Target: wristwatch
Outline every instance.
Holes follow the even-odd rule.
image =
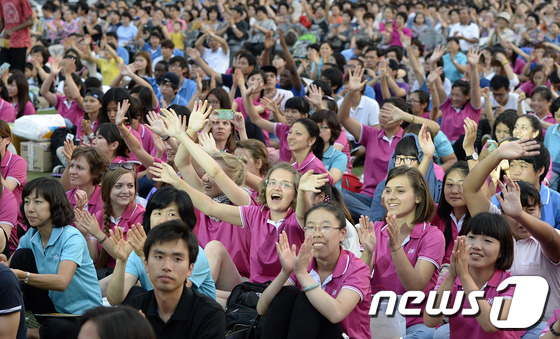
[[[479,156],[477,152],[475,152],[470,155],[466,157],[466,161],[473,160],[477,161],[479,158]]]

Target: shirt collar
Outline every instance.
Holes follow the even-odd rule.
[[[1,163],[1,167],[7,167],[9,164],[11,160],[12,156],[11,151],[10,153],[7,149],[6,152],[3,158],[2,159]]]
[[[541,184],[540,193],[541,199],[541,203],[542,205],[546,205],[549,203],[550,195],[550,191],[548,187],[542,183]]]
[[[349,266],[350,258],[345,250],[340,246],[340,254],[335,267],[333,271],[325,280],[322,284],[323,287],[334,278],[338,278],[343,276],[346,272]],[[311,262],[309,266],[308,270],[310,274],[316,281],[320,283],[320,278],[317,270],[316,261],[315,257]]]
[[[492,288],[497,288],[503,279],[503,277],[505,273],[505,271],[498,269],[496,269],[491,277],[488,282],[487,281],[481,289],[481,290],[485,290],[487,286],[494,287]],[[459,277],[457,277],[456,282],[457,285],[462,287],[463,286],[461,281]]]
[[[309,152],[309,153],[301,163],[302,164],[298,164],[297,161],[292,164],[296,169],[297,170],[300,172],[303,170],[316,158],[313,152]]]
[[[53,227],[47,244],[45,247],[45,249],[50,246],[54,245],[54,244],[58,238],[62,233],[63,229],[63,227]],[[36,233],[33,235],[31,240],[33,244],[37,246],[42,249],[43,247],[42,243],[42,239],[39,231],[36,228]]]
[[[183,291],[181,295],[180,299],[175,310],[167,323],[168,323],[172,320],[177,321],[188,321],[191,316],[192,310],[192,300],[194,293],[191,288],[183,287]],[[158,317],[161,321],[161,318],[159,318],[157,300],[154,290],[153,290],[149,292],[150,296],[149,304],[146,310],[146,316],[153,317]]]

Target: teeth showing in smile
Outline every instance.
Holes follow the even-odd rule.
[[[471,257],[477,258],[481,258],[483,256],[479,255],[481,254],[471,253]]]
[[[283,197],[279,194],[274,193],[272,194],[271,195],[272,200],[281,200],[282,198]]]
[[[312,245],[314,246],[312,247],[317,248],[321,248],[325,245],[322,243],[316,243]]]

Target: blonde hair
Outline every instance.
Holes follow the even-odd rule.
[[[234,181],[238,186],[243,186],[245,182],[246,159],[240,158],[234,155],[228,153],[222,152],[217,152],[210,155],[217,162],[224,171],[228,177]]]

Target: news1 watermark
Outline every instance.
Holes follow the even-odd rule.
[[[524,329],[533,326],[541,319],[546,307],[549,291],[549,286],[546,280],[539,276],[511,276],[500,283],[497,289],[498,292],[505,290],[510,285],[515,286],[514,292],[507,319],[499,320],[500,315],[505,297],[494,297],[491,307],[490,318],[491,323],[498,329]],[[460,313],[464,316],[476,316],[480,311],[477,299],[484,298],[484,290],[472,292],[466,297],[464,291],[457,291],[453,305],[449,305],[451,298],[451,291],[444,291],[438,308],[436,306],[437,291],[430,291],[427,297],[425,311],[432,316],[454,316]],[[418,305],[423,303],[426,297],[423,291],[408,291],[399,298],[394,291],[382,291],[376,293],[373,297],[369,314],[375,317],[378,313],[380,302],[383,300],[387,301],[386,316],[394,316],[398,304],[398,312],[404,316],[421,316],[421,308],[408,308],[407,304]],[[468,299],[471,308],[462,308],[464,297]]]

